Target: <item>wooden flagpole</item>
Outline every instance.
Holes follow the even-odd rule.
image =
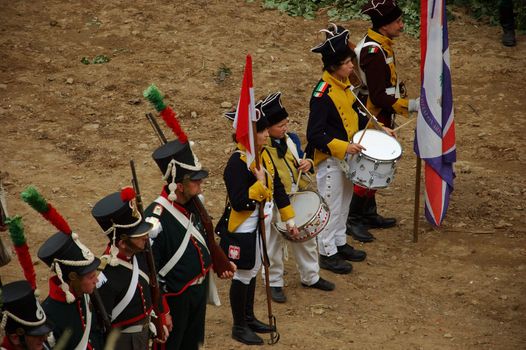
[[[419,242],[418,241],[419,218],[420,198],[420,194],[421,172],[421,159],[417,156],[416,164],[415,185],[414,217],[413,234],[413,243]]]
[[[268,254],[267,252],[265,223],[264,206],[266,201],[259,202],[258,215],[258,228],[260,233],[262,245],[262,253],[264,270],[265,286],[267,301],[267,309],[269,321],[269,326],[275,329],[270,332],[270,336],[269,345],[274,345],[279,341],[280,335],[277,329],[276,319],[272,311],[272,303],[270,285],[269,269],[270,265]],[[255,150],[255,165],[258,169],[263,166],[260,161],[260,157],[261,153],[257,144],[257,127],[255,121],[251,121]]]

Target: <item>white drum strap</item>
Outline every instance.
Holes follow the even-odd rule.
[[[84,309],[86,310],[86,314],[85,321],[86,321],[83,335],[80,342],[77,345],[74,349],[75,350],[83,350],[87,349],[91,327],[92,314],[91,310],[89,306],[89,302],[88,295],[84,293]]]
[[[176,252],[172,257],[158,273],[163,277],[175,266],[184,253],[188,244],[191,234],[196,239],[204,246],[208,249],[206,242],[204,238],[194,226],[191,221],[183,214],[179,211],[175,209],[171,203],[164,197],[159,197],[154,201],[161,205],[170,212],[174,218],[180,222],[186,228],[186,232],[182,242],[180,246]]]
[[[288,149],[289,149],[297,162],[299,163],[301,159],[300,158],[297,149],[296,145],[291,138],[287,135],[286,141]]]
[[[139,275],[139,268],[136,257],[134,255],[133,260],[133,267],[131,280],[125,295],[113,309],[111,313],[111,321],[114,321],[124,310],[129,304],[133,298],[134,295],[137,288],[138,279]]]

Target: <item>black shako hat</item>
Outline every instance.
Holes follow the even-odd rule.
[[[326,36],[326,41],[311,49],[312,52],[321,54],[325,70],[332,65],[339,66],[343,61],[349,57],[354,58],[355,54],[353,50],[348,45],[349,31],[341,26],[336,26],[331,23],[328,29],[323,29],[319,32],[325,32]]]
[[[108,237],[112,240],[114,231],[116,241],[124,239],[143,236],[149,233],[153,225],[144,221],[139,212],[137,206],[135,193],[132,188],[128,187],[119,192],[112,193],[103,198],[96,203],[91,212],[93,216]]]
[[[261,112],[261,106],[263,102],[264,101],[258,101],[255,105],[256,115],[257,119],[256,126],[256,132],[260,132],[264,130],[269,127],[269,121]],[[223,115],[228,119],[234,121],[237,110],[232,111],[227,112]]]
[[[74,239],[72,235],[76,235],[76,233],[68,234],[61,232],[57,232],[45,241],[43,245],[39,249],[37,255],[47,265],[51,267],[54,263],[58,264],[62,275],[67,280],[69,280],[69,273],[74,272],[81,276],[94,271],[100,264],[100,259],[94,256],[89,249],[82,245],[78,239]],[[53,271],[58,274],[56,265]]]
[[[178,140],[173,140],[159,147],[153,152],[152,157],[157,164],[164,176],[162,177],[169,183],[174,182],[176,183],[181,182],[185,179],[198,180],[206,178],[209,174],[208,170],[201,168],[201,165],[191,149],[190,142],[182,143]]]
[[[369,0],[362,8],[362,13],[367,14],[371,18],[374,29],[377,29],[394,21],[404,14],[402,11],[396,4],[395,0]]]
[[[281,102],[281,92],[276,92],[268,95],[261,103],[260,109],[262,114],[268,119],[269,126],[272,126],[287,118],[288,114],[286,110],[283,106]]]
[[[1,287],[1,295],[2,303],[0,323],[6,334],[16,334],[20,336],[24,335],[37,336],[45,335],[52,331],[52,325],[47,319],[44,311],[36,298],[29,282],[24,280],[18,281],[6,284]]]

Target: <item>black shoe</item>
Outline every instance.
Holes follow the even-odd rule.
[[[516,45],[515,31],[512,29],[510,30],[504,30],[502,37],[502,44],[506,46],[511,47]]]
[[[253,331],[257,333],[268,333],[275,332],[276,330],[275,326],[271,326],[260,321],[254,318],[255,319],[247,319],[246,322],[249,328]]]
[[[375,238],[367,229],[363,224],[355,222],[350,223],[349,221],[347,224],[347,235],[349,235],[354,239],[360,242],[365,243],[372,242],[376,239]]]
[[[238,341],[248,345],[260,345],[264,344],[263,339],[260,337],[253,331],[247,326],[236,326],[234,325],[232,329],[232,338]]]
[[[368,216],[364,216],[363,218],[363,222],[366,227],[371,228],[387,228],[394,227],[396,224],[397,220],[394,218],[384,218],[383,216],[376,214],[377,215]]]
[[[372,197],[368,198],[364,201],[363,213],[361,219],[361,223],[367,228],[387,228],[392,227],[396,225],[396,218],[385,218],[377,213],[377,206],[375,196]]]
[[[287,300],[282,287],[270,287],[271,292],[271,296],[272,300],[278,303],[285,303],[286,301]]]
[[[345,245],[337,247],[338,253],[343,259],[350,261],[359,262],[365,260],[366,256],[367,256],[366,252],[361,250],[355,249],[351,246],[347,244],[345,244]]]
[[[303,283],[301,285],[307,288],[313,288],[318,289],[324,291],[331,291],[335,289],[335,284],[320,277],[318,281],[315,283],[311,285],[307,285]]]
[[[335,254],[331,256],[326,256],[320,255],[319,259],[319,264],[321,268],[331,271],[338,274],[349,274],[352,270],[352,265],[348,262],[342,259],[339,254]]]

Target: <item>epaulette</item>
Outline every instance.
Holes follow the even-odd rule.
[[[164,209],[162,205],[158,204],[154,207],[154,208],[152,212],[154,215],[161,216],[162,213]]]
[[[100,257],[100,261],[101,261],[98,267],[97,268],[98,271],[103,271],[108,263],[109,262],[108,255],[104,255]]]
[[[322,97],[329,85],[328,83],[322,80],[323,81],[320,81],[314,90],[313,95],[313,97]]]

